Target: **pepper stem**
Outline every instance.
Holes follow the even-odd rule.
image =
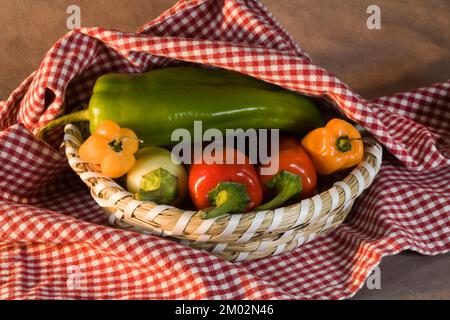
[[[295,196],[299,196],[302,190],[302,184],[301,177],[297,175],[287,171],[282,170],[269,181],[266,186],[270,189],[274,189],[277,194],[273,199],[262,205],[257,208],[257,210],[270,210],[279,207],[287,201]]]
[[[122,144],[123,146],[122,140],[114,140],[107,144],[116,152],[121,152],[123,149]]]
[[[178,197],[178,180],[176,176],[170,173],[166,170],[162,168],[159,168],[148,173],[142,177],[140,186],[140,190],[135,196],[136,200],[147,201],[152,201],[161,204],[172,205]]]
[[[74,122],[89,121],[89,111],[90,110],[87,109],[69,114],[58,118],[50,122],[44,126],[40,128],[36,134],[36,138],[43,139],[48,133],[49,132],[56,127]]]
[[[223,182],[218,184],[218,186],[209,192],[208,195],[210,201],[213,207],[205,209],[200,212],[200,216],[204,219],[208,219],[220,216],[226,214],[230,214],[241,213],[245,211],[250,201],[250,198],[246,189],[245,185],[240,183],[230,182]]]
[[[340,136],[336,141],[336,147],[339,151],[343,152],[347,152],[351,150],[352,148],[351,142],[355,140],[363,140],[360,138],[354,138],[350,139],[349,136],[345,135],[346,136]]]

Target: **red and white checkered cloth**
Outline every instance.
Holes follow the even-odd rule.
[[[0,107],[0,299],[65,298],[162,299],[167,298],[280,299],[344,298],[353,296],[382,257],[409,249],[428,255],[449,252],[450,246],[450,81],[395,96],[366,101],[327,71],[315,65],[258,1],[230,0],[220,1],[196,0],[182,1],[134,34],[95,28],[81,28],[68,33],[51,48],[40,66]],[[109,226],[102,211],[90,197],[88,189],[70,169],[64,156],[29,132],[63,113],[63,103],[67,112],[88,101],[95,79],[108,71],[136,73],[181,62],[198,63],[232,69],[307,94],[325,96],[334,101],[346,115],[370,131],[387,149],[382,169],[372,186],[358,199],[350,216],[343,225],[288,254],[248,262],[230,263],[204,252],[152,236],[115,229]],[[72,282],[75,271],[77,279],[76,286]]]

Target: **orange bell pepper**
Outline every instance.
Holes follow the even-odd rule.
[[[135,133],[131,130],[127,128],[122,128],[112,121],[107,120],[98,125],[94,133],[80,146],[79,151],[80,158],[84,161],[95,164],[99,164],[103,174],[111,178],[119,178],[128,172],[135,165],[135,158],[133,154],[137,152],[139,145],[139,141]]]
[[[362,161],[364,150],[360,133],[356,128],[346,121],[339,119],[331,119],[325,127],[315,129],[306,135],[302,140],[302,144],[311,156],[318,173],[322,175],[327,175],[337,171],[352,167]]]

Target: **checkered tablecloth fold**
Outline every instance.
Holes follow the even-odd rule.
[[[428,255],[448,252],[450,248],[450,80],[413,91],[367,101],[326,70],[316,65],[258,0],[196,0],[180,2],[153,21],[141,27],[136,34],[98,28],[84,28],[73,30],[56,42],[46,55],[39,68],[21,84],[0,107],[0,298],[230,298],[240,299],[345,298],[354,294],[383,256],[409,249]],[[137,73],[181,63],[195,63],[235,70],[293,90],[332,101],[340,111],[361,125],[382,143],[389,152],[373,185],[358,199],[348,220],[333,232],[322,236],[289,254],[254,261],[231,264],[206,253],[155,237],[111,228],[103,214],[77,176],[69,170],[65,158],[57,147],[61,141],[57,134],[49,144],[36,139],[31,133],[38,127],[63,114],[87,104],[94,82],[100,75],[110,72]]]

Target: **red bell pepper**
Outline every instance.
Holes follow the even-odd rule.
[[[242,164],[236,164],[239,151],[229,148],[217,154],[217,157],[222,156],[225,161],[227,152],[233,152],[234,164],[205,163],[203,160],[198,164],[193,164],[190,169],[189,178],[189,191],[192,199],[197,209],[201,210],[201,215],[203,219],[211,218],[227,214],[241,213],[252,209],[259,205],[262,201],[262,189],[255,169],[246,156],[241,154],[246,163]]]
[[[291,136],[281,136],[278,155],[271,156],[278,156],[279,165],[276,173],[272,175],[261,175],[261,168],[270,166],[270,164],[264,165],[259,168],[260,180],[262,185],[265,190],[272,193],[275,192],[275,196],[273,199],[259,207],[258,210],[269,210],[280,206],[293,197],[306,198],[314,194],[317,183],[317,174],[312,160],[306,151],[295,137]]]

